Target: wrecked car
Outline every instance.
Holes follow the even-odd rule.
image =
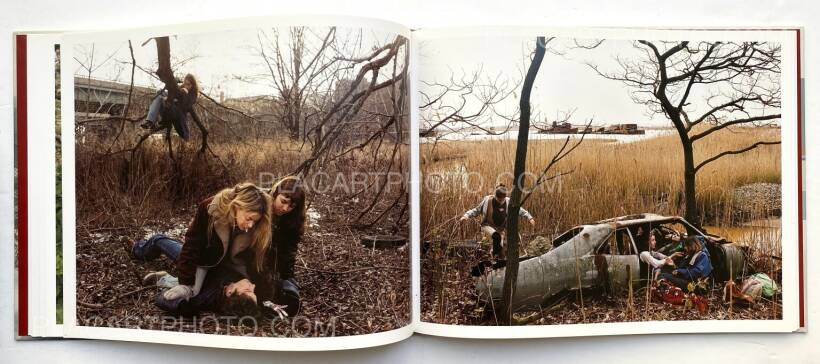
[[[712,277],[715,282],[733,280],[749,273],[744,248],[717,236],[704,233],[680,217],[645,213],[614,218],[575,227],[553,239],[551,250],[539,256],[521,258],[512,309],[538,306],[561,292],[583,288],[600,288],[609,294],[616,294],[624,291],[631,286],[636,288],[650,280],[651,269],[639,257],[640,252],[648,250],[648,236],[651,229],[657,229],[663,237],[656,242],[656,250],[668,255],[680,248],[680,243],[688,230],[705,239],[713,267]],[[501,300],[505,268],[498,268],[476,278],[476,290],[482,300],[494,299]]]

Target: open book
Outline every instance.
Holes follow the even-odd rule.
[[[87,338],[267,350],[332,350],[388,344],[418,333],[467,338],[510,338],[705,332],[791,332],[804,330],[800,29],[626,29],[526,27],[418,29],[372,19],[312,16],[242,19],[141,29],[16,35],[17,337]]]

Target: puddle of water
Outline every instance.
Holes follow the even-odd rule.
[[[716,226],[706,226],[704,227],[709,233],[725,237],[731,241],[744,245],[769,248],[775,250],[780,250],[781,240],[781,220],[777,218],[775,219],[766,219],[756,220],[745,223],[741,226],[726,226],[722,227]]]

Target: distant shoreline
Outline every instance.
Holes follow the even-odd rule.
[[[660,128],[656,129],[646,129],[645,134],[605,134],[591,133],[585,134],[581,133],[573,134],[554,134],[530,132],[528,140],[565,140],[568,136],[572,139],[578,139],[583,136],[586,140],[608,140],[620,143],[629,143],[651,139],[672,134],[675,132],[673,128]],[[517,138],[518,133],[517,130],[510,130],[504,133],[495,135],[489,135],[485,133],[471,132],[460,132],[448,134],[443,136],[429,137],[420,137],[420,144],[431,144],[437,140],[438,142],[461,141],[513,140]]]

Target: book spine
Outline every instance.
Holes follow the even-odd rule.
[[[17,34],[16,39],[16,136],[17,196],[17,271],[18,275],[17,290],[17,303],[18,309],[17,326],[17,335],[23,337],[28,335],[28,212],[28,192],[27,185],[28,179],[27,156],[27,40],[26,34]]]
[[[803,182],[803,161],[805,157],[803,142],[804,133],[803,112],[803,103],[801,63],[801,29],[796,29],[796,35],[797,63],[796,67],[797,81],[797,124],[798,135],[797,139],[798,151],[798,164],[797,166],[798,174],[798,257],[799,321],[799,328],[806,328],[805,315],[805,291],[804,240],[803,224],[804,214],[804,200],[805,196]]]

